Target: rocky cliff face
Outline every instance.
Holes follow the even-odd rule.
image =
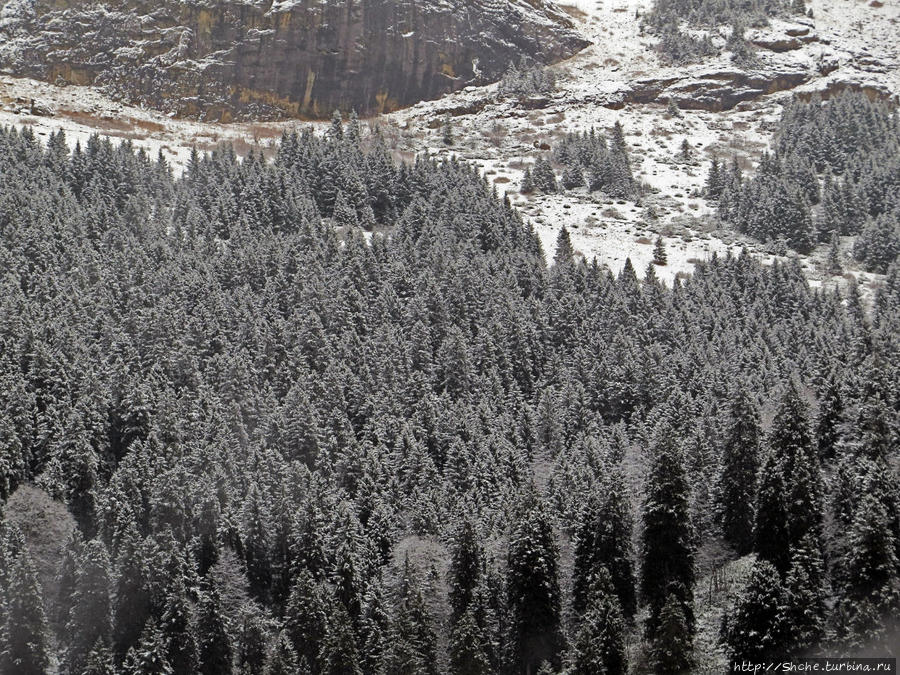
[[[98,85],[117,98],[182,115],[213,119],[328,116],[335,107],[367,114],[387,111],[472,84],[493,80],[524,53],[543,63],[566,58],[589,44],[574,31],[568,17],[545,0],[116,0],[9,0],[0,11],[0,69],[49,81]]]

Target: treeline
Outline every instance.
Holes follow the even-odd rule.
[[[741,66],[754,65],[756,61],[751,45],[743,38],[746,26],[767,26],[769,17],[778,16],[803,15],[807,12],[804,0],[655,0],[653,7],[641,24],[646,26],[661,39],[656,48],[664,60],[678,65],[701,61],[705,57],[714,55],[719,52],[711,37],[709,29],[714,31],[723,26],[729,26],[731,30],[724,48],[732,52],[732,59]]]
[[[552,94],[556,89],[556,74],[554,70],[539,63],[529,63],[524,57],[518,65],[511,63],[498,84],[498,92],[502,95],[517,98],[526,98],[532,96]]]
[[[695,26],[713,26],[730,25],[736,22],[746,25],[767,25],[769,17],[795,12],[801,14],[805,12],[803,1],[787,0],[655,0],[648,20],[655,25],[686,23]]]
[[[557,193],[561,186],[565,191],[586,186],[590,192],[600,191],[613,198],[630,198],[636,195],[638,186],[633,177],[622,125],[617,121],[612,129],[609,140],[603,135],[596,133],[594,129],[589,132],[569,133],[553,147],[552,159],[564,168],[559,182],[549,160],[543,157],[538,158],[533,167],[526,168],[520,191],[525,195],[537,191],[547,194]]]
[[[835,235],[858,236],[854,254],[870,271],[885,272],[900,253],[900,125],[896,109],[886,103],[871,100],[863,93],[847,91],[826,102],[817,99],[806,103],[794,99],[785,109],[774,140],[774,154],[764,156],[753,178],[745,181],[736,168],[728,170],[714,160],[707,183],[707,194],[719,200],[719,216],[742,231],[762,241],[782,239],[798,251],[807,252],[819,242],[829,242]]]
[[[892,644],[885,619],[896,614],[900,576],[896,462],[900,400],[900,275],[895,265],[867,313],[854,286],[846,295],[809,289],[797,264],[762,267],[748,256],[714,258],[686,282],[665,288],[650,269],[641,281],[629,262],[617,277],[595,264],[577,263],[565,229],[549,269],[535,234],[471,167],[454,161],[395,165],[377,134],[360,142],[358,125],[335,122],[325,136],[287,134],[271,163],[253,155],[240,162],[228,148],[194,158],[177,181],[163,159],[95,138],[70,153],[60,133],[43,148],[30,131],[0,130],[0,487],[3,499],[31,482],[65,504],[78,525],[60,560],[36,559],[30,532],[5,519],[0,536],[0,673],[266,673],[569,673],[680,672],[693,660],[698,608],[693,595],[708,552],[724,548],[727,560],[755,552],[757,569],[730,615],[721,639],[730,655],[748,655],[756,627],[772,627],[771,650],[820,645],[832,652],[863,642]],[[392,227],[366,241],[353,220]],[[780,401],[772,425],[762,423],[772,397]],[[560,553],[570,542],[575,556],[571,572]]]

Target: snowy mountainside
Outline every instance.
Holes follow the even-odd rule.
[[[501,193],[505,191],[538,233],[550,258],[560,229],[567,227],[577,252],[619,271],[628,257],[641,275],[651,262],[655,240],[662,235],[669,263],[654,270],[668,284],[677,276],[689,274],[697,261],[745,247],[767,261],[774,258],[772,250],[722,227],[711,217],[715,209],[701,194],[712,158],[728,161],[734,156],[749,171],[769,144],[783,105],[793,94],[827,96],[850,87],[881,97],[895,97],[900,91],[898,40],[900,6],[847,0],[815,0],[808,4],[814,18],[773,19],[768,27],[749,30],[747,36],[756,47],[758,64],[748,71],[735,66],[725,48],[725,33],[713,37],[721,53],[698,64],[673,66],[663,63],[654,48],[658,39],[642,28],[642,18],[651,10],[652,0],[580,1],[560,5],[591,45],[559,65],[557,91],[523,103],[499,94],[498,84],[466,87],[463,91],[368,120],[382,131],[399,157],[409,159],[422,152],[448,157],[454,155],[475,162]],[[163,152],[178,168],[194,146],[208,150],[221,141],[236,142],[239,150],[273,145],[283,129],[298,122],[225,124],[190,122],[119,104],[88,87],[61,87],[19,78],[0,78],[1,123],[33,123],[40,135],[63,127],[74,141],[97,131]],[[623,125],[635,178],[647,187],[639,199],[609,199],[581,188],[553,195],[518,193],[524,170],[550,151],[566,132],[610,129],[617,120]],[[821,247],[809,256],[798,256],[814,285],[841,283],[843,279],[824,272],[825,249]],[[846,273],[855,275],[866,289],[879,278],[856,268],[848,255],[852,241],[842,241]],[[441,124],[449,114],[454,140],[449,147],[442,141]],[[53,116],[35,115],[30,101],[49,109]],[[678,156],[685,139],[692,149],[689,160]],[[675,116],[666,104],[672,98],[680,109]]]

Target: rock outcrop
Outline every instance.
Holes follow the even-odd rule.
[[[764,67],[749,71],[732,68],[721,68],[697,69],[683,75],[637,80],[624,95],[624,102],[650,103],[663,103],[673,99],[681,109],[705,110],[714,112],[732,109],[740,103],[756,99],[764,95],[791,89],[809,81],[812,75],[809,71],[798,67]]]
[[[573,29],[570,19],[547,0],[204,0],[11,0],[0,9],[0,68],[11,73],[55,82],[98,86],[118,99],[183,116],[225,121],[242,118],[325,117],[335,108],[369,114],[384,112],[460,88],[497,79],[510,63],[525,55],[547,64],[568,57],[589,44]]]

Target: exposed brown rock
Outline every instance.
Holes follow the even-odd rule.
[[[255,2],[244,0],[105,0],[37,0],[33,6],[24,3],[19,14],[0,21],[0,67],[17,74],[55,82],[98,85],[120,99],[182,115],[225,120],[243,117],[325,117],[335,108],[369,114],[387,111],[473,84],[493,80],[524,53],[542,62],[556,62],[588,45],[573,29],[569,17],[545,0],[266,0]]]

